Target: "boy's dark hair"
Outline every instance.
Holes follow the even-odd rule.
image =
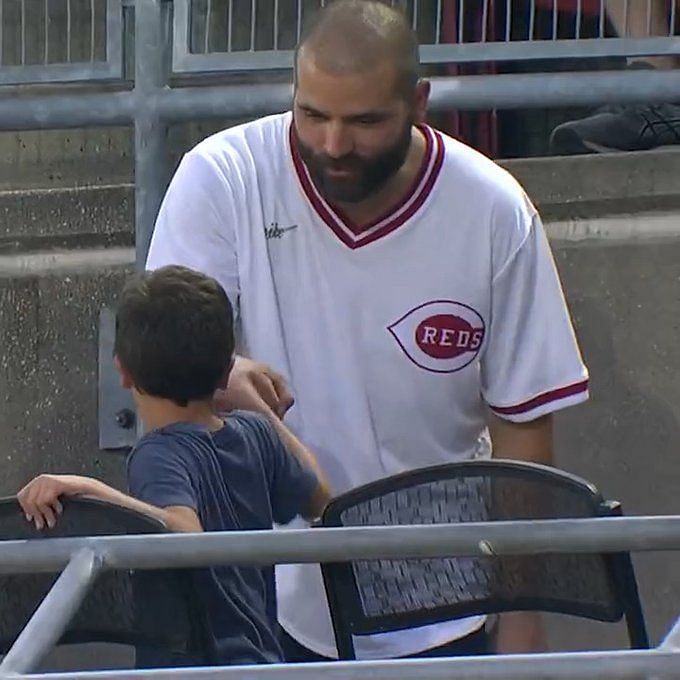
[[[139,391],[145,394],[171,400],[181,406],[186,406],[189,401],[210,399],[231,366],[234,349],[233,317],[231,304],[221,285],[213,278],[181,266],[166,266],[155,271],[134,276],[125,286],[120,297],[116,318],[115,354]]]

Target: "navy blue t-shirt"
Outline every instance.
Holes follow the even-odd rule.
[[[205,531],[219,531],[271,529],[273,522],[285,524],[307,509],[318,482],[315,475],[286,450],[272,426],[264,417],[248,412],[235,412],[230,414],[221,430],[211,433],[196,425],[181,423],[150,432],[142,437],[128,458],[128,483],[131,496],[158,507],[186,506],[195,510]],[[245,664],[279,662],[283,658],[276,636],[276,615],[274,567],[221,566],[196,570],[196,585],[211,628],[216,661],[225,664]]]

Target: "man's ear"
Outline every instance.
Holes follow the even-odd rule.
[[[420,79],[416,86],[414,106],[414,122],[418,124],[423,124],[426,122],[428,105],[431,86],[429,81],[425,79]]]
[[[120,361],[119,357],[116,354],[114,357],[114,362],[117,370],[120,376],[120,382],[121,386],[125,389],[132,389],[134,386],[134,382],[130,374]]]

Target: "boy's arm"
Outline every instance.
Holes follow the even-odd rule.
[[[203,528],[196,513],[192,508],[184,506],[169,506],[162,508],[141,501],[125,494],[93,478],[71,475],[57,475],[43,474],[30,481],[17,495],[17,499],[25,514],[28,521],[33,521],[39,531],[46,525],[51,528],[55,526],[58,516],[64,511],[59,496],[85,496],[116,504],[150,516],[161,521],[172,531],[183,532],[202,532]]]
[[[312,520],[319,518],[332,496],[329,484],[315,456],[287,427],[273,412],[268,419],[287,451],[291,454],[306,468],[312,471],[316,477],[318,483],[311,497],[307,511],[302,513],[305,519]]]

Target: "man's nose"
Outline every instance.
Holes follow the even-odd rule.
[[[328,157],[337,159],[345,156],[353,151],[353,142],[351,134],[346,125],[340,122],[330,121],[327,126],[324,143],[324,152]]]

